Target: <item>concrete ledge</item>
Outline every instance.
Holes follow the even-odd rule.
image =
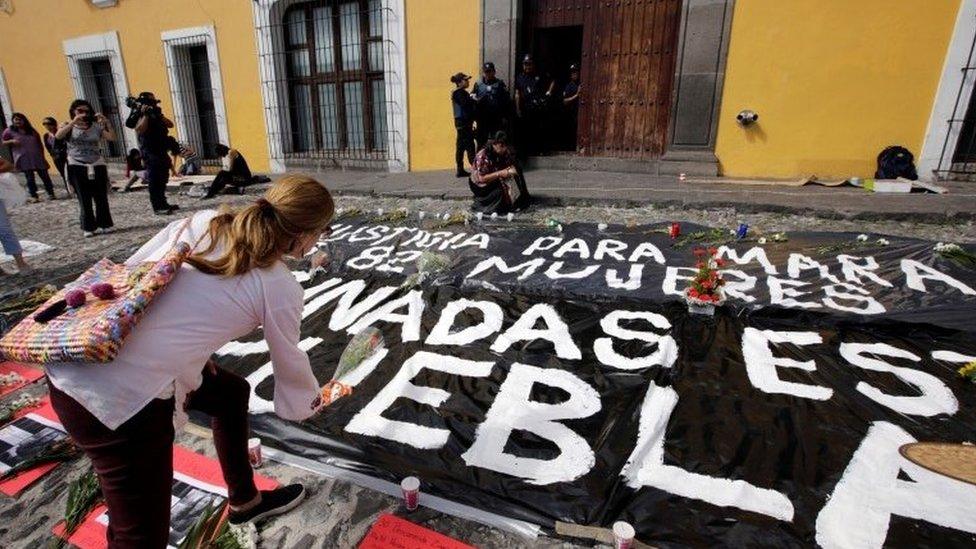
[[[718,175],[718,161],[712,153],[668,154],[659,159],[639,159],[578,156],[569,154],[530,157],[525,163],[527,168],[537,170],[581,171],[660,175],[677,175],[683,173],[687,175],[713,177]]]

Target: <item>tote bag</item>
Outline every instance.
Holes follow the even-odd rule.
[[[22,320],[0,339],[0,353],[6,359],[24,363],[44,364],[65,362],[106,363],[115,359],[126,338],[152,303],[173,280],[193,248],[187,244],[179,242],[179,237],[193,218],[186,221],[176,236],[176,244],[158,261],[131,266],[115,263],[107,258],[98,261],[73,282],[68,284],[34,312]],[[111,284],[114,294],[108,299],[97,298],[90,293],[92,286],[99,283]],[[74,289],[86,292],[84,304],[76,307],[67,307],[66,295]],[[65,311],[49,319],[43,317],[61,309]]]

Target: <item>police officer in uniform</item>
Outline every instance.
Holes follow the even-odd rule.
[[[473,164],[475,155],[475,137],[473,131],[474,115],[476,102],[468,91],[471,77],[462,72],[458,72],[452,76],[450,80],[455,86],[451,96],[455,128],[457,133],[455,154],[456,170],[456,177],[467,177],[471,174],[464,170],[463,157],[467,154],[469,164]]]
[[[482,68],[482,78],[474,85],[473,96],[476,102],[475,115],[476,126],[475,135],[478,151],[485,147],[491,135],[507,126],[511,108],[511,99],[507,88],[504,82],[496,77],[495,66],[493,62],[485,62]]]
[[[569,70],[569,80],[563,89],[561,111],[561,122],[560,126],[561,130],[562,149],[575,151],[576,147],[579,101],[581,90],[580,75],[579,66],[575,63],[570,65]]]
[[[526,54],[522,60],[523,72],[516,78],[515,91],[516,118],[518,122],[518,135],[520,145],[516,150],[522,154],[536,154],[548,151],[548,141],[543,127],[548,111],[549,103],[554,87],[554,81],[544,77],[536,71],[532,54]]]

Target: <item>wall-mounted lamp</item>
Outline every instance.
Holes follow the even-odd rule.
[[[737,114],[736,118],[738,123],[742,126],[748,126],[758,121],[759,115],[755,112],[751,110],[742,110]]]

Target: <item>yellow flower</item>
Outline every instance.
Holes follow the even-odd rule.
[[[976,361],[973,361],[958,369],[958,372],[960,376],[967,378],[971,381],[976,382]]]

